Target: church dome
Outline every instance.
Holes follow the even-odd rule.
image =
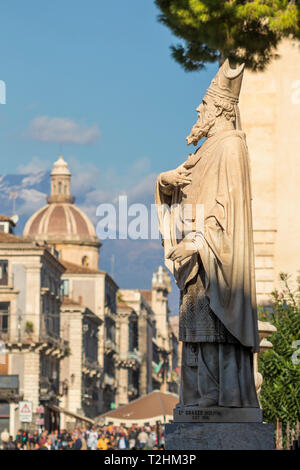
[[[80,210],[74,203],[74,199],[70,193],[71,172],[61,155],[54,165],[53,169],[51,172],[51,195],[47,198],[48,204],[32,215],[27,222],[24,229],[24,236],[29,237],[38,241],[47,241],[47,243],[54,243],[58,242],[69,243],[84,243],[101,246],[93,224],[83,211]]]
[[[55,241],[55,239],[63,239],[66,241],[98,241],[94,226],[86,215],[77,207],[73,204],[69,203],[50,203],[33,214],[25,225],[24,232],[24,236],[36,239],[51,241]]]

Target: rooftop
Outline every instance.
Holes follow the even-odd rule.
[[[7,221],[5,222],[10,222],[14,227],[15,225],[15,223],[10,217],[3,215],[0,214],[0,221],[4,222]]]
[[[140,290],[140,292],[143,297],[149,304],[150,305],[151,305],[152,299],[152,290]]]
[[[19,236],[13,234],[2,232],[0,230],[0,243],[9,243],[22,244],[20,243],[27,244],[32,244],[32,246],[36,246],[32,243],[32,241],[25,237]]]
[[[65,270],[66,273],[75,274],[100,274],[98,273],[106,274],[105,272],[98,269],[94,269],[84,266],[75,264],[65,260],[60,260],[61,264],[65,267],[66,271]]]

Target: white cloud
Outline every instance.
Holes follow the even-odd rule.
[[[84,124],[79,123],[74,120],[64,117],[65,118],[55,117],[50,117],[46,115],[37,117],[30,122],[28,130],[25,135],[35,140],[45,142],[67,143],[76,144],[92,144],[99,140],[100,132],[97,125],[88,126]]]
[[[43,171],[38,171],[40,172],[33,173],[28,176],[24,177],[21,182],[22,187],[30,187],[36,184],[38,184],[42,182],[45,176],[45,172]]]
[[[78,206],[91,218],[94,223],[97,223],[96,210],[99,204],[106,203],[110,203],[118,205],[118,199],[120,195],[127,195],[128,199],[128,204],[139,202],[149,205],[154,202],[154,188],[157,175],[149,172],[150,168],[150,161],[147,157],[143,157],[134,161],[131,165],[127,167],[126,172],[120,171],[116,168],[112,167],[105,170],[100,169],[92,163],[86,162],[83,163],[73,156],[68,158],[66,155],[65,160],[67,161],[72,174],[71,190],[72,194],[76,197]],[[45,204],[45,194],[38,192],[30,187],[40,183],[45,176],[45,170],[50,171],[54,163],[34,156],[31,161],[26,164],[21,165],[17,168],[18,172],[26,175],[22,180],[18,188],[13,189],[20,192],[17,197],[21,199],[22,211],[29,214]]]
[[[88,162],[81,163],[78,159],[74,157],[69,157],[71,158],[66,158],[67,162],[72,174],[72,192],[74,195],[78,194],[82,194],[91,189],[98,186],[100,181],[103,178],[101,177],[102,173],[101,170],[93,164]]]
[[[17,168],[17,173],[22,174],[35,174],[50,169],[53,164],[54,163],[47,160],[43,160],[36,156],[35,155],[28,163],[24,164],[20,164]]]
[[[43,193],[34,189],[22,189],[18,194],[18,201],[22,201],[18,203],[18,208],[17,213],[30,216],[37,210],[46,204],[46,195]]]

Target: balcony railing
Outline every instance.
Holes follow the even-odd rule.
[[[0,340],[8,344],[28,344],[32,342],[33,341],[34,333],[30,334],[26,333],[24,328],[19,328],[17,327],[14,329],[11,328],[3,330],[0,330]]]
[[[136,349],[132,350],[134,351],[128,351],[127,358],[127,359],[129,362],[133,362],[139,364],[141,363],[141,353]]]
[[[134,387],[136,386],[130,385],[128,387],[128,395],[131,397],[137,396],[138,394],[138,388]]]
[[[95,361],[83,355],[83,360],[82,358],[83,364],[83,371],[86,372],[92,372],[95,374],[101,374],[102,370],[97,361]]]
[[[105,353],[117,352],[117,347],[116,342],[111,339],[107,338],[104,343],[105,351]]]
[[[40,379],[40,400],[43,401],[48,401],[53,400],[58,396],[59,392],[59,386],[57,382],[48,378],[49,377],[42,376]]]
[[[115,377],[112,376],[107,373],[105,373],[104,376],[103,382],[104,386],[107,385],[113,388],[115,387],[116,381]]]
[[[39,347],[40,350],[48,351],[50,353],[57,356],[62,355],[67,351],[68,346],[68,342],[55,333],[50,331],[44,331],[39,333],[34,331],[32,332],[26,332],[24,327],[20,328],[16,327],[17,328],[11,328],[0,331],[0,341],[4,342],[6,347],[8,350],[16,348],[34,348]]]

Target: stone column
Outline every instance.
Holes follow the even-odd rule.
[[[118,318],[116,343],[119,345],[119,363],[121,364],[127,361],[128,352],[129,346],[129,331],[128,314],[119,313]],[[117,384],[116,405],[117,407],[128,403],[128,369],[121,366],[116,370],[117,376]]]
[[[144,395],[148,393],[148,347],[147,320],[147,313],[143,311],[140,314],[138,321],[138,348],[141,355],[142,361],[140,367],[139,382],[139,386],[140,396]],[[151,355],[151,361],[152,359],[152,353]]]

